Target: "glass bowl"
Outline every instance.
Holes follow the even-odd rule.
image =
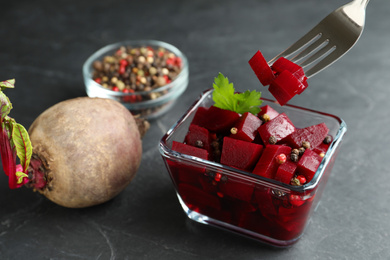
[[[198,107],[210,107],[213,103],[211,89],[203,93],[199,100],[195,102],[178,122],[170,128],[160,141],[159,149],[175,188],[180,204],[189,218],[197,222],[217,227],[237,233],[277,247],[287,247],[298,241],[319,201],[336,159],[343,136],[347,129],[344,121],[336,116],[299,107],[287,105],[281,107],[271,100],[263,99],[263,105],[269,105],[280,113],[284,112],[297,128],[301,128],[325,122],[333,139],[312,180],[301,186],[294,186],[263,177],[241,170],[210,161],[177,152],[171,149],[173,141],[183,142],[196,111]],[[217,182],[212,179],[217,173],[222,181]]]
[[[94,53],[84,62],[82,70],[87,94],[90,97],[110,98],[119,101],[135,115],[139,115],[144,118],[149,119],[155,118],[168,111],[180,95],[182,95],[188,86],[189,70],[188,60],[184,54],[173,45],[161,41],[153,40],[139,40],[137,41],[124,41],[105,46]],[[130,85],[126,87],[128,91],[120,90],[115,91],[108,87],[104,87],[104,83],[100,82],[100,84],[93,78],[94,72],[94,61],[103,61],[103,59],[112,57],[122,47],[129,48],[140,48],[157,51],[161,49],[174,54],[180,62],[180,72],[169,83],[168,79],[166,83],[156,85],[146,88],[147,83],[137,80],[137,83],[133,82],[132,91]],[[149,75],[145,73],[140,74],[140,68],[134,76],[135,77],[142,75],[146,80]],[[151,66],[160,66],[169,67],[164,60],[164,64],[160,63],[156,65],[151,62]],[[135,68],[129,68],[128,74],[135,72]],[[110,70],[108,79],[111,79],[113,72]],[[115,69],[116,77],[120,74]],[[157,55],[154,60],[158,60]],[[121,66],[116,64],[117,68]],[[148,82],[152,81],[148,78]],[[138,87],[141,83],[142,87]],[[147,57],[147,55],[140,54]],[[125,85],[121,83],[122,87]]]

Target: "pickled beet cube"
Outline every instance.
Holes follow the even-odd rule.
[[[279,166],[276,172],[275,177],[274,179],[281,182],[286,184],[290,184],[291,180],[294,175],[297,168],[297,163],[292,162],[291,160],[287,160],[287,161]]]
[[[258,160],[263,150],[263,146],[257,144],[235,139],[228,137],[224,137],[223,142],[221,157],[221,164],[223,164],[237,168],[245,170],[251,170]]]
[[[278,74],[274,81],[270,84],[269,89],[271,93],[276,99],[281,106],[285,105],[289,100],[297,94],[302,92],[305,87],[292,73],[287,70],[285,70]]]
[[[265,114],[267,114],[270,118],[271,120],[280,114],[278,113],[280,112],[278,112],[270,106],[268,105],[264,105],[266,106],[261,107],[261,111],[258,114],[259,117]]]
[[[321,144],[314,148],[313,151],[317,153],[317,154],[321,154],[322,152],[324,155],[327,151],[330,145],[330,144],[321,143]]]
[[[196,113],[192,123],[203,127],[207,129],[212,132],[221,133],[228,131],[233,127],[235,123],[240,117],[238,113],[228,110],[223,109],[213,106],[207,109],[207,112],[203,109],[199,111],[199,107]]]
[[[273,81],[275,77],[273,72],[264,57],[260,51],[257,51],[254,55],[249,61],[249,64],[263,86],[265,86],[269,85]]]
[[[231,176],[229,176],[226,182],[221,182],[219,185],[220,191],[224,196],[228,196],[236,199],[248,202],[250,202],[254,191],[255,186],[253,182],[244,181],[238,178]]]
[[[281,113],[273,119],[264,124],[261,125],[258,129],[258,131],[265,145],[269,144],[269,140],[271,136],[275,137],[277,142],[283,141],[287,136],[291,134],[295,131],[295,127],[291,121],[287,116],[285,113]]]
[[[293,76],[294,75],[303,85],[305,87],[298,91],[298,95],[299,94],[308,86],[307,82],[307,78],[305,75],[303,68],[297,64],[283,57],[280,57],[279,59],[275,61],[271,67],[272,69],[275,73],[277,75],[286,70],[290,72]]]
[[[205,149],[206,150],[210,153],[210,144],[212,140],[211,136],[208,130],[207,129],[197,125],[193,124],[191,124],[189,128],[189,130],[185,138],[185,143],[189,145]]]
[[[173,141],[172,144],[172,150],[185,154],[197,157],[208,160],[208,152],[204,149],[196,147],[175,141]]]
[[[264,216],[272,220],[273,216],[277,214],[278,210],[278,206],[274,201],[274,196],[272,189],[263,187],[259,186],[261,187],[256,187],[254,193],[254,199],[257,204],[259,209]]]
[[[183,200],[187,205],[187,206],[193,210],[196,208],[210,207],[211,208],[217,209],[221,209],[221,203],[219,197],[216,196],[208,193],[199,188],[189,184],[184,183],[180,183],[178,186],[178,192]]]
[[[287,146],[283,145],[267,145],[264,150],[262,154],[253,171],[254,174],[267,178],[274,179],[276,173],[278,168],[280,165],[275,158],[277,156],[282,153],[286,155],[288,158],[291,153],[291,148]]]
[[[208,116],[207,114],[208,112],[208,108],[202,107],[198,107],[197,111],[196,111],[193,119],[191,123],[196,125],[203,126],[204,123],[202,122],[205,122]]]
[[[236,123],[234,127],[236,128],[236,133],[230,135],[231,138],[238,139],[249,142],[252,142],[255,138],[257,133],[257,129],[259,128],[262,123],[262,121],[256,116],[249,112],[245,112]]]
[[[299,160],[297,166],[297,171],[304,175],[308,183],[309,182],[310,182],[318,168],[322,160],[322,157],[320,156],[315,152],[309,149],[306,149],[302,156]]]
[[[184,164],[180,164],[176,165],[177,164],[171,161],[171,168],[176,169],[177,178],[179,182],[199,184],[199,177],[203,175],[205,171],[205,167],[198,167]],[[201,158],[207,160],[209,159],[209,153],[204,149],[199,148],[195,147],[175,141],[173,141],[172,146],[172,150],[185,154]]]
[[[294,148],[298,148],[302,146],[302,141],[306,141],[310,143],[310,148],[313,149],[315,148],[322,143],[324,139],[327,135],[329,131],[329,130],[325,123],[321,123],[319,124],[310,126],[305,128],[299,129],[298,129],[286,138],[286,142],[287,142]]]

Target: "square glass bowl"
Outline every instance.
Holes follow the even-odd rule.
[[[171,149],[173,141],[183,142],[198,107],[209,107],[214,103],[212,99],[212,89],[204,92],[182,117],[161,139],[159,149],[174,185],[180,204],[189,218],[197,222],[221,228],[278,247],[287,247],[298,241],[307,225],[312,214],[318,204],[336,159],[343,136],[347,129],[344,121],[336,116],[299,107],[287,105],[281,107],[271,100],[263,99],[263,105],[270,105],[280,113],[284,112],[297,128],[301,128],[325,122],[333,139],[312,180],[301,186],[293,186],[269,179],[241,170],[210,161],[177,152]],[[214,181],[217,173],[220,181]]]
[[[146,119],[153,119],[167,112],[172,106],[177,98],[182,95],[188,86],[189,76],[189,67],[187,58],[178,48],[168,43],[155,40],[133,40],[114,43],[106,46],[93,53],[85,62],[82,69],[87,96],[91,97],[108,98],[116,100],[121,103],[135,115],[138,115]],[[151,48],[155,50],[162,48],[178,57],[181,62],[181,71],[172,81],[162,86],[154,87],[150,90],[136,90],[132,92],[115,91],[104,87],[93,79],[93,75],[94,69],[93,65],[95,61],[102,61],[105,57],[114,55],[121,47],[126,47],[137,48],[142,47]]]

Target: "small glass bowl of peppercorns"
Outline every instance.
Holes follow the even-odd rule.
[[[179,49],[172,45],[161,41],[153,40],[141,40],[137,41],[127,41],[115,43],[104,47],[98,50],[87,59],[83,66],[83,74],[87,95],[90,97],[111,98],[120,102],[131,111],[133,115],[148,119],[155,118],[168,111],[178,97],[183,94],[188,85],[189,69],[187,58]]]

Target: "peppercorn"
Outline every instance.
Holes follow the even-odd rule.
[[[310,142],[306,141],[303,141],[302,143],[302,147],[306,149],[310,149]]]
[[[277,140],[278,139],[274,136],[270,136],[268,141],[270,145],[271,144],[276,144]]]
[[[287,158],[285,154],[282,153],[278,155],[275,157],[275,159],[278,164],[282,164],[286,162]]]
[[[328,144],[331,143],[332,139],[333,138],[329,135],[325,137],[323,141],[324,144]]]
[[[295,149],[292,149],[291,153],[294,154],[300,155],[299,154],[299,150],[297,148],[293,148]]]
[[[232,132],[230,133],[234,135],[237,134],[238,130],[236,127],[232,127],[234,128],[231,128],[230,132]]]
[[[299,175],[296,177],[302,185],[306,183],[306,179],[305,176],[301,175]]]
[[[203,148],[204,145],[202,141],[200,140],[196,140],[195,145],[196,147]]]
[[[299,150],[299,155],[303,155],[304,151],[305,153],[305,148],[303,147],[301,147],[297,150]]]
[[[299,179],[295,177],[294,176],[291,180],[290,184],[293,186],[301,186],[301,183]]]
[[[290,158],[292,162],[298,162],[299,158],[299,155],[295,153],[291,153]]]
[[[270,121],[270,116],[268,114],[264,114],[260,116],[260,118],[263,122],[267,122]]]

